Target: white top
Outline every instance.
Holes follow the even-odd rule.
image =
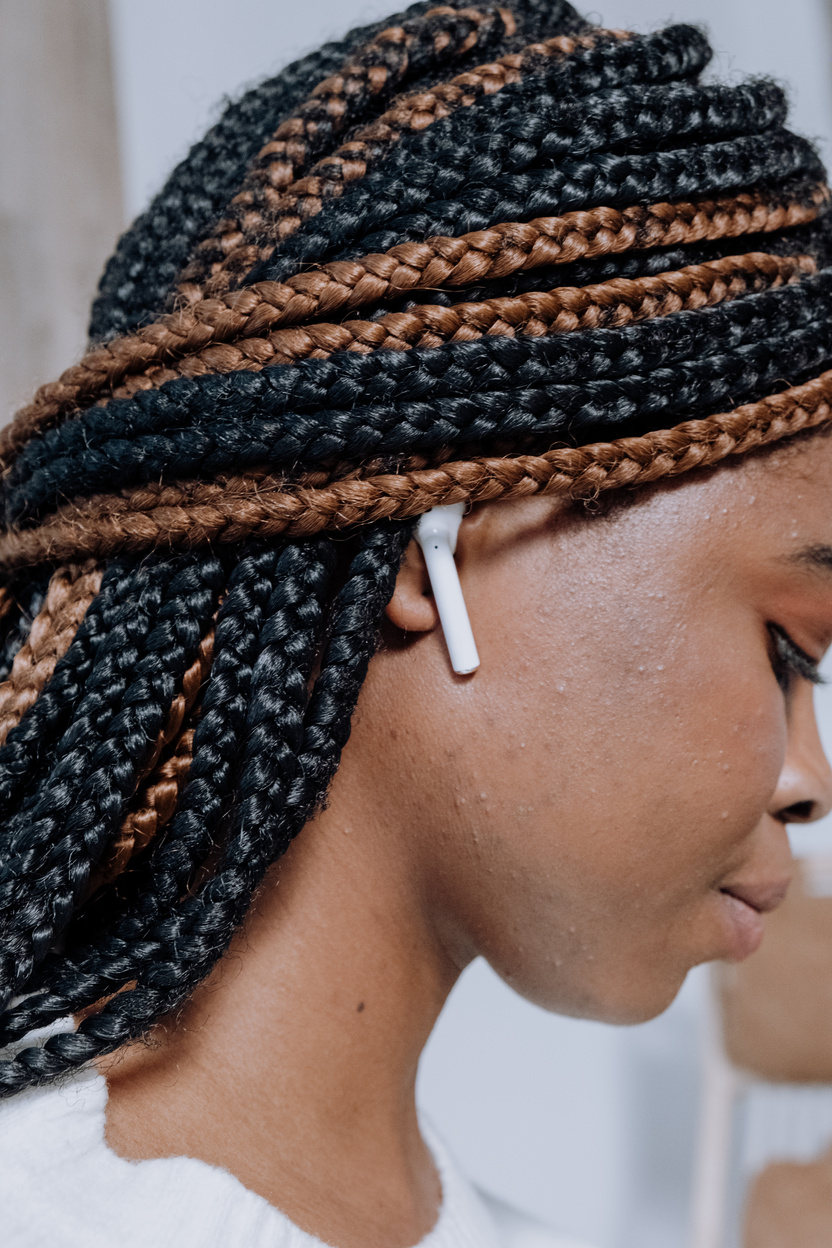
[[[321,1241],[298,1228],[287,1217],[224,1170],[187,1157],[130,1162],[114,1153],[105,1142],[106,1080],[91,1069],[76,1075],[68,1082],[26,1091],[0,1104],[0,1237],[4,1248],[323,1248]],[[443,1201],[437,1223],[418,1248],[581,1248],[505,1205],[478,1193],[461,1174],[431,1131],[427,1134],[442,1183]]]

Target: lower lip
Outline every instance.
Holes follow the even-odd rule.
[[[761,944],[764,934],[764,924],[761,914],[741,900],[727,893],[721,893],[721,900],[726,932],[728,938],[723,958],[730,961],[741,961],[755,952]]]

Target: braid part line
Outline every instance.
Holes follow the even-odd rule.
[[[259,537],[310,537],[325,530],[338,531],[383,520],[415,518],[436,505],[490,501],[543,494],[584,500],[611,489],[633,488],[702,468],[826,423],[832,419],[832,369],[809,382],[726,413],[685,422],[673,428],[574,448],[561,447],[540,455],[484,456],[431,468],[350,478],[323,487],[287,486],[283,478],[258,477],[148,485],[113,496],[101,496],[65,506],[35,529],[6,532],[0,539],[0,568],[6,573],[45,561],[178,546],[194,547],[212,543],[236,543],[256,533]]]

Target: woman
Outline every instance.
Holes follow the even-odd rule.
[[[93,349],[4,431],[5,683],[2,687],[3,1116],[0,1170],[9,1244],[456,1246],[532,1243],[527,1223],[475,1195],[416,1117],[413,1086],[420,1052],[457,975],[480,953],[521,994],[551,1010],[622,1023],[648,1019],[669,1005],[692,965],[750,954],[790,880],[786,822],[815,820],[832,806],[832,781],[812,716],[812,686],[832,631],[832,394],[828,192],[815,150],[785,129],[783,93],[770,83],[699,86],[710,50],[689,26],[641,37],[589,27],[566,3],[520,0],[510,6],[424,5],[321,50],[234,104],[118,246],[92,314]],[[452,672],[413,522],[434,506],[465,502],[456,562],[482,665],[469,677]]]

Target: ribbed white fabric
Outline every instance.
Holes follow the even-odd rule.
[[[0,1104],[0,1240],[4,1248],[323,1248],[321,1241],[297,1228],[287,1217],[224,1170],[187,1157],[131,1162],[116,1155],[104,1141],[107,1084],[101,1075],[89,1070],[60,1085],[29,1090]],[[426,1132],[442,1181],[443,1201],[437,1225],[421,1242],[418,1248],[580,1248],[499,1202],[480,1195],[466,1181],[432,1132]]]

